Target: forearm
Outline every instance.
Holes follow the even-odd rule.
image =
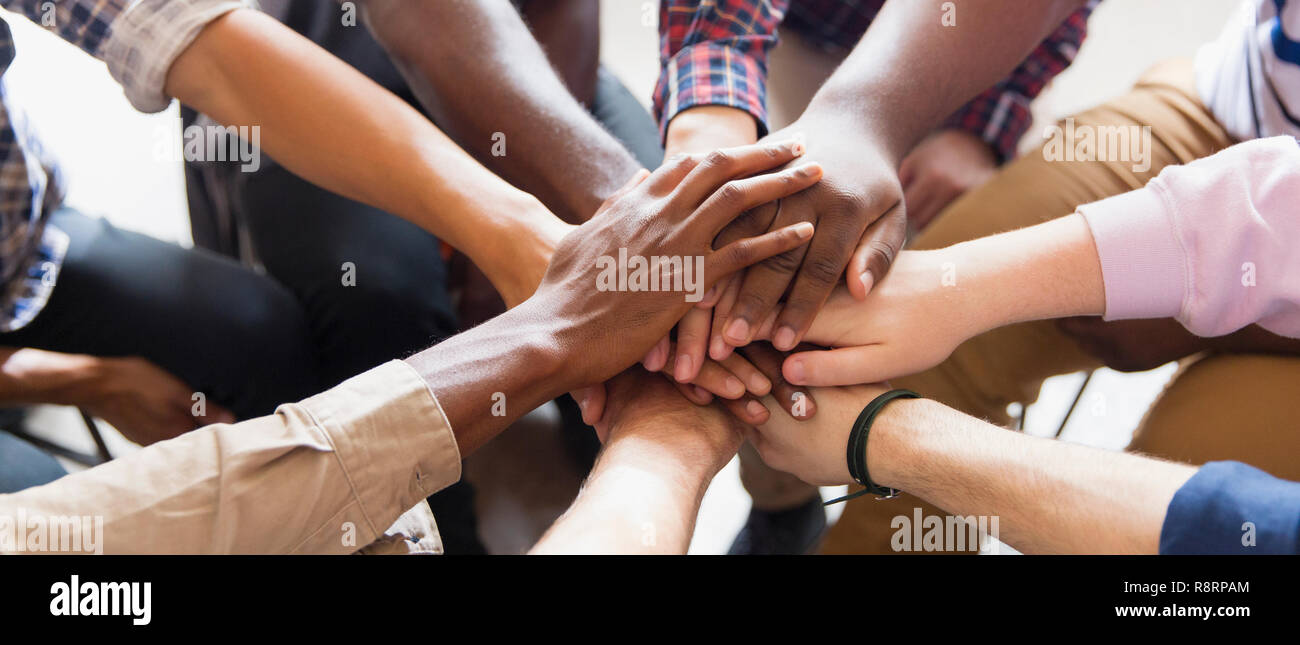
[[[470,330],[452,337],[435,346],[405,359],[421,376],[437,398],[449,421],[463,457],[468,456],[523,415],[555,397],[588,384],[575,381],[571,363],[578,343],[563,341],[573,329],[551,313],[542,311],[536,300],[530,300]]]
[[[1167,508],[1175,493],[1195,472],[1195,468],[1129,454],[1108,452],[1073,444],[1031,437],[999,428],[926,400],[892,402],[871,427],[867,449],[868,469],[877,483],[909,492],[958,516],[999,516],[1000,539],[1025,553],[1156,553]],[[818,393],[819,406],[826,407],[823,397]]]
[[[533,554],[684,554],[689,546],[702,497],[711,478],[696,465],[684,462],[657,443],[630,438],[612,442],[606,447],[574,504],[547,532],[532,550]]]
[[[972,334],[1026,321],[1082,315],[1101,315],[1105,310],[1105,290],[1096,249],[1087,225],[1081,216],[1073,215],[1031,227],[959,244],[936,252],[936,280],[943,280],[951,270],[951,287],[957,295],[954,311],[962,311],[973,327]]]
[[[590,106],[595,96],[595,87],[600,58],[600,14],[599,0],[526,0],[520,10],[531,32],[544,51],[566,88],[581,104]]]
[[[167,92],[224,124],[257,125],[262,147],[290,170],[321,187],[411,220],[468,255],[500,286],[524,259],[548,253],[547,232],[556,223],[535,199],[505,183],[470,158],[419,113],[353,69],[261,13],[237,10],[210,24],[173,65],[168,75]]]
[[[76,405],[83,398],[81,394],[93,385],[99,374],[97,358],[88,356],[58,353],[29,348],[0,347],[0,404],[45,404]]]
[[[407,0],[367,0],[364,6],[367,24],[389,53],[426,109],[456,140],[510,182],[534,195],[568,222],[580,222],[590,218],[605,199],[624,184],[640,167],[631,154],[593,119],[564,86],[545,55],[508,0],[452,0],[436,3]],[[439,27],[438,38],[428,37],[432,25]],[[493,146],[504,146],[505,154],[494,155]]]
[[[944,26],[944,9],[936,2],[886,2],[861,42],[815,96],[805,115],[823,118],[845,118],[851,127],[862,128],[891,154],[896,164],[917,142],[964,103],[1005,76],[1071,13],[1084,5],[1086,0],[1048,0],[1027,3],[1014,0],[1001,0],[979,4],[957,1],[955,10],[956,26]]]

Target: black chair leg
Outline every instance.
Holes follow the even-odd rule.
[[[96,447],[95,453],[88,453],[72,449],[44,438],[33,435],[26,430],[23,422],[6,429],[12,434],[53,455],[73,461],[88,467],[93,467],[111,461],[113,458],[93,417],[84,410],[78,410]]]

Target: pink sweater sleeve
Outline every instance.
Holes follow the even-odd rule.
[[[1107,320],[1173,317],[1198,336],[1217,336],[1227,334],[1254,323],[1279,335],[1300,338],[1300,146],[1293,137],[1276,137],[1245,142],[1187,165],[1167,168],[1144,188],[1080,207],[1096,242],[1103,272]]]

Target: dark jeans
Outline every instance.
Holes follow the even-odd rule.
[[[67,471],[53,458],[32,445],[4,431],[0,431],[0,494],[14,493],[31,487],[45,484],[62,477]]]
[[[279,284],[215,253],[184,248],[112,226],[107,222],[65,208],[53,214],[51,222],[70,236],[70,245],[49,302],[32,322],[16,332],[0,334],[0,345],[104,356],[138,356],[147,359],[244,419],[272,413],[278,404],[299,400],[320,390],[313,351],[308,341],[306,320],[296,299]]]
[[[652,117],[629,90],[610,72],[602,66],[598,70],[596,89],[590,112],[614,137],[620,141],[645,168],[654,170],[662,164],[664,153],[657,127]]]

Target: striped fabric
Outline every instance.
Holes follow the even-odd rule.
[[[1246,0],[1217,40],[1202,47],[1196,58],[1197,89],[1202,100],[1216,118],[1234,138],[1244,140],[1282,135],[1300,136],[1300,0]]]

